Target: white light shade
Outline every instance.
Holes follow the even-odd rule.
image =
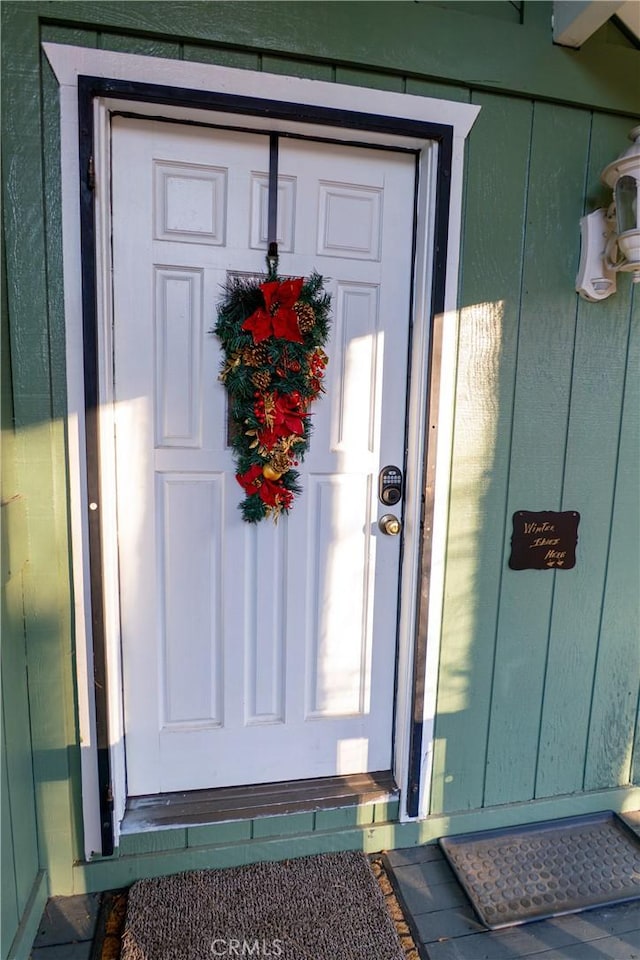
[[[627,175],[620,177],[615,188],[615,195],[616,213],[618,234],[633,230],[638,228],[638,196],[637,183],[633,176]]]
[[[632,129],[630,136],[632,144],[621,156],[606,167],[601,178],[614,192],[617,232],[610,237],[605,258],[608,267],[614,270],[633,271],[633,282],[640,282],[640,125]],[[613,259],[611,255],[617,245],[619,258]]]

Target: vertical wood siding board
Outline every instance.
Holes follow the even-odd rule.
[[[557,586],[557,577],[552,574],[551,590],[548,615],[544,664],[542,671],[542,683],[538,713],[537,732],[537,741],[533,761],[533,776],[532,799],[537,798],[539,768],[542,743],[542,726],[544,707],[547,688],[548,675],[551,653],[552,632],[554,609]]]
[[[639,622],[637,573],[639,568],[640,520],[638,516],[638,490],[640,486],[640,387],[638,373],[640,366],[640,311],[631,295],[628,349],[623,404],[606,570],[605,591],[600,628],[600,640],[594,682],[585,774],[585,789],[596,789],[598,784],[616,784],[629,782],[632,758],[634,725],[640,672]]]
[[[36,841],[36,828],[31,735],[27,678],[21,572],[17,571],[3,587],[2,617],[3,625],[2,664],[2,693],[3,725],[12,835],[15,854],[15,880],[19,914],[24,910],[38,869],[38,849]]]
[[[0,803],[1,830],[0,841],[2,896],[0,900],[1,911],[0,916],[0,951],[3,958],[7,957],[20,921],[15,870],[16,862],[9,790],[9,782],[4,724],[2,724],[2,749],[0,759],[0,786],[1,790]],[[4,703],[1,710],[4,711]]]
[[[35,808],[26,664],[23,586],[23,570],[27,556],[24,502],[21,497],[5,505],[2,510],[2,588],[0,609],[3,637],[0,652],[2,771],[2,795],[0,806],[2,817],[2,917],[0,926],[2,930],[2,956],[6,956],[28,901],[30,892],[39,868],[36,835]],[[1,288],[2,414],[2,486],[6,499],[20,494],[17,466],[17,447],[13,424],[13,406],[7,301],[5,248],[3,231],[1,248],[2,278]]]
[[[442,644],[438,693],[432,813],[480,807],[482,801],[488,716],[488,694],[490,690],[502,554],[503,531],[492,537],[486,527],[486,516],[493,513],[491,504],[497,505],[502,524],[509,464],[506,446],[493,445],[494,435],[509,442],[514,375],[520,282],[532,105],[527,101],[481,93],[472,99],[483,107],[468,144],[460,289],[461,312],[453,462]],[[501,205],[501,233],[491,232],[487,243],[487,209],[498,197]],[[488,305],[503,300],[504,318]]]
[[[541,725],[536,798],[582,790],[605,576],[623,390],[628,329],[628,299],[622,290],[607,301],[593,305],[578,299],[578,318],[563,487],[563,508],[582,510],[577,565],[569,577],[557,577]],[[612,144],[623,142],[628,122],[620,118],[597,114],[592,119],[588,169],[584,193],[586,210],[591,208],[591,197],[599,194],[600,171],[611,158]],[[571,677],[573,697],[567,698],[566,677]],[[589,469],[596,462],[598,470]]]
[[[511,485],[511,472],[513,461],[514,434],[518,373],[520,362],[520,344],[525,263],[524,252],[526,248],[529,210],[529,187],[531,176],[531,170],[535,113],[535,101],[530,106],[526,171],[524,177],[525,190],[521,253],[519,271],[517,319],[515,337],[514,371],[509,402],[510,415],[509,434],[507,454],[508,461],[506,475],[502,532],[505,555],[500,569],[498,585],[498,597],[493,640],[493,649],[490,686],[487,706],[488,710],[485,743],[481,807],[487,806],[487,781],[489,746],[491,741],[493,708],[496,680],[501,622],[501,602],[506,566],[506,552],[509,541],[509,528],[510,518],[508,506],[508,496]]]
[[[576,577],[558,582],[558,578],[554,575],[552,585],[545,661],[543,675],[543,683],[539,710],[538,733],[538,742],[536,752],[534,774],[534,797],[538,796],[538,779],[543,738],[542,734],[543,718],[551,658],[554,614],[558,586],[560,586],[561,596],[564,596],[563,587],[572,586]],[[562,473],[560,481],[561,498],[559,506],[561,510],[566,505],[565,490],[570,425],[574,400],[576,361],[576,347],[578,332],[578,316],[580,300],[575,296],[573,330],[573,339],[571,350],[567,411],[564,442],[564,454],[562,462]],[[587,163],[584,170],[582,197],[585,196],[589,172],[589,164]],[[590,115],[586,157],[590,156],[592,125]],[[561,610],[565,605],[561,602]],[[572,714],[571,720],[575,720]]]
[[[572,282],[577,264],[575,229],[582,207],[581,195],[566,186],[583,182],[589,124],[588,112],[539,103],[535,104],[529,196],[528,221],[514,413],[512,459],[507,502],[508,516],[516,509],[558,509],[561,501],[561,484],[565,450],[571,350],[575,334],[575,295]],[[554,574],[538,571],[505,571],[500,605],[498,639],[489,742],[485,802],[491,804],[528,800],[533,797],[544,665],[546,661]],[[505,561],[509,550],[508,536],[505,542]]]
[[[12,377],[14,385],[14,406],[17,429],[37,422],[37,412],[41,408],[44,425],[50,420],[50,391],[46,293],[43,272],[37,268],[44,262],[42,191],[42,171],[40,161],[40,114],[38,72],[38,32],[32,30],[36,19],[23,15],[24,29],[15,31],[10,53],[5,58],[5,94],[10,103],[14,121],[34,129],[37,133],[28,140],[29,150],[20,152],[21,133],[10,124],[3,140],[3,147],[20,158],[20,163],[12,165],[9,175],[9,186],[4,209],[7,244],[8,303],[12,344]],[[22,474],[18,482],[23,493],[27,484],[34,455],[39,458],[38,470],[44,471],[49,457],[47,431],[40,428],[37,443],[27,434],[18,435],[22,456],[19,462]],[[18,222],[24,207],[32,206],[35,227],[27,230]],[[37,488],[27,502],[28,515],[38,501]],[[29,406],[28,401],[34,394],[34,383],[40,400],[38,406]],[[22,406],[28,408],[28,417],[21,416]],[[28,609],[27,618],[34,611]]]
[[[3,150],[5,177],[3,185],[4,202],[3,213],[7,251],[8,274],[7,278],[15,411],[16,426],[29,425],[34,419],[49,418],[48,338],[45,320],[46,308],[43,271],[44,251],[42,240],[42,173],[39,161],[40,141],[40,108],[37,93],[39,65],[37,20],[27,12],[11,10],[6,14],[5,30],[10,33],[12,42],[3,44]],[[33,398],[32,409],[23,409],[22,398]]]
[[[624,413],[624,399],[626,392],[626,384],[631,346],[633,318],[633,295],[629,307],[629,317],[622,391],[623,401],[616,437],[615,463],[607,531],[607,540],[604,559],[603,586],[600,611],[597,627],[598,643],[593,673],[587,732],[587,742],[584,760],[584,768],[583,789],[587,790],[592,779],[592,742],[594,715],[598,706],[597,699],[600,693],[599,686],[599,677],[601,665],[601,659],[604,655],[603,638],[603,625],[604,621],[612,537],[616,503],[616,492],[620,455],[620,446],[622,431],[622,421]]]

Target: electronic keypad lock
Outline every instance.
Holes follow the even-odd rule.
[[[379,499],[385,506],[395,505],[401,499],[403,482],[402,477],[402,472],[399,467],[392,465],[384,466],[379,475]]]

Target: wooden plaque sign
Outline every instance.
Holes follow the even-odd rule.
[[[577,511],[556,512],[548,511],[534,512],[521,510],[513,514],[513,529],[509,567],[514,570],[535,569],[570,569],[574,567],[580,515]]]

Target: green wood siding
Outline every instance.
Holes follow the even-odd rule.
[[[477,93],[472,100],[482,108],[468,146],[469,175],[466,189],[463,242],[461,254],[460,341],[449,537],[434,766],[433,811],[482,807],[498,607],[504,566],[505,508],[509,478],[512,408],[516,371],[531,134],[533,107],[531,102]]]
[[[601,611],[601,637],[594,679],[585,774],[585,789],[596,789],[603,783],[629,783],[634,746],[633,739],[634,720],[637,716],[638,692],[637,678],[640,671],[640,649],[638,625],[638,565],[628,561],[637,557],[640,541],[640,524],[638,518],[638,492],[640,488],[640,468],[638,452],[640,433],[640,392],[638,388],[638,372],[640,368],[640,312],[636,305],[629,334],[627,375],[624,387],[624,403],[620,422],[617,468],[613,500],[607,571]]]
[[[599,803],[622,806],[626,794],[614,790],[640,778],[640,719],[638,715],[638,325],[640,312],[627,275],[610,301],[587,305],[572,292],[579,253],[579,216],[607,200],[598,173],[623,147],[634,115],[640,112],[640,93],[627,79],[638,72],[638,54],[611,24],[601,30],[578,52],[551,44],[551,3],[4,2],[3,19],[3,211],[13,401],[16,423],[13,490],[22,498],[11,527],[11,550],[23,557],[20,585],[6,593],[23,610],[6,692],[10,711],[19,700],[25,721],[19,748],[6,725],[3,761],[3,879],[13,871],[8,898],[3,897],[3,956],[37,869],[47,869],[53,894],[95,887],[163,869],[344,846],[410,843],[435,837],[430,832],[498,825],[597,808]],[[432,812],[437,818],[424,828],[357,827],[335,816],[322,818],[301,840],[292,822],[282,838],[237,836],[220,839],[216,830],[167,839],[130,838],[117,868],[104,861],[72,869],[82,855],[78,731],[73,677],[74,657],[65,439],[65,329],[62,277],[57,85],[38,43],[42,40],[183,59],[477,103],[483,108],[467,144],[460,295],[460,343],[445,606],[437,713]],[[572,572],[510,571],[506,565],[514,509],[578,509],[581,515],[578,563]],[[15,759],[33,754],[33,783]],[[24,793],[19,815],[12,823],[4,817]],[[21,845],[29,849],[16,869]]]
[[[2,624],[1,667],[2,707],[0,713],[0,761],[1,873],[2,895],[1,899],[0,954],[6,956],[27,906],[39,869],[29,706],[24,619],[24,572],[28,557],[27,550],[25,505],[17,484],[17,440],[13,425],[13,404],[4,259],[4,244],[2,244],[3,264],[1,340],[2,434],[2,504],[0,511],[2,590],[0,617]]]
[[[571,293],[579,252],[574,238],[580,213],[607,202],[598,177],[608,158],[623,150],[628,129],[627,119],[538,103],[521,100],[483,97],[483,110],[470,136],[462,270],[460,363],[443,641],[436,730],[433,812],[455,811],[630,783],[634,745],[640,656],[637,586],[639,568],[638,493],[639,442],[638,363],[632,355],[640,316],[628,276],[620,276],[617,296],[601,304],[588,304]],[[577,564],[574,570],[551,574],[507,569],[512,515],[516,509],[577,509],[581,514]]]
[[[518,335],[516,378],[512,412],[509,481],[506,504],[507,538],[510,534],[510,518],[516,509],[560,509],[577,303],[570,281],[576,270],[575,231],[582,208],[581,188],[585,178],[585,154],[588,146],[589,116],[586,112],[543,104],[535,106],[531,134],[523,274]],[[539,707],[543,694],[549,624],[555,584],[555,577],[504,571],[497,613],[496,643],[486,760],[485,803],[492,804],[533,798],[539,727]],[[566,190],[566,184],[578,184],[578,190]],[[588,505],[569,505],[581,511]]]
[[[30,729],[32,753],[25,761],[34,782],[15,805],[15,821],[27,820],[31,847],[37,849],[36,866],[47,870],[52,889],[70,890],[73,859],[79,855],[79,747],[75,708],[67,498],[67,467],[65,446],[66,372],[59,221],[45,226],[45,217],[56,192],[57,108],[52,103],[52,115],[42,118],[39,22],[33,15],[6,18],[3,34],[3,68],[13,80],[3,84],[3,225],[6,244],[7,313],[9,321],[12,397],[15,428],[12,483],[25,517],[20,530],[8,527],[12,549],[24,549],[20,622],[28,687],[19,724],[25,737]],[[13,670],[3,677],[4,707],[17,695],[18,679]],[[20,779],[8,768],[10,789],[19,789]],[[17,859],[23,854],[24,871],[31,864],[26,851],[16,850]],[[46,166],[42,156],[50,145],[52,149]]]
[[[55,4],[17,3],[26,13],[39,11],[44,19],[102,28],[106,35],[132,34],[129,51],[140,41],[160,35],[171,41],[212,43],[319,62],[326,62],[471,85],[477,88],[509,91],[561,101],[583,103],[603,109],[631,113],[638,110],[640,95],[628,81],[637,69],[635,51],[616,44],[615,57],[603,57],[597,38],[593,38],[578,52],[551,44],[552,2],[536,0],[527,24],[527,4],[523,5],[524,23],[442,7],[438,3],[386,2],[261,2],[224,0],[200,5],[187,2],[164,3],[160,9],[140,0],[85,3],[61,0]]]
[[[581,789],[587,751],[599,754],[602,748],[589,731],[592,695],[598,695],[594,687],[600,637],[619,632],[601,627],[603,590],[593,590],[593,584],[607,584],[611,549],[617,550],[617,544],[609,544],[611,515],[614,508],[616,474],[620,471],[618,448],[628,358],[628,340],[631,330],[629,289],[626,283],[624,292],[609,301],[605,312],[594,311],[593,305],[580,300],[578,307],[563,489],[563,505],[588,504],[580,529],[580,562],[573,582],[558,576],[554,596],[541,723],[536,793],[543,796]],[[587,173],[587,197],[594,198],[601,196],[600,173],[607,161],[605,152],[610,142],[625,143],[626,122],[614,117],[597,115],[593,119]],[[627,651],[618,642],[610,648],[614,661],[625,662],[631,678],[638,676],[637,651]],[[624,483],[630,494],[634,480],[631,474]],[[619,715],[611,733],[620,736]],[[623,547],[626,566],[633,554]],[[567,677],[571,678],[571,698],[567,699]],[[626,517],[633,524],[634,511],[632,506]],[[633,457],[633,441],[624,448]]]

